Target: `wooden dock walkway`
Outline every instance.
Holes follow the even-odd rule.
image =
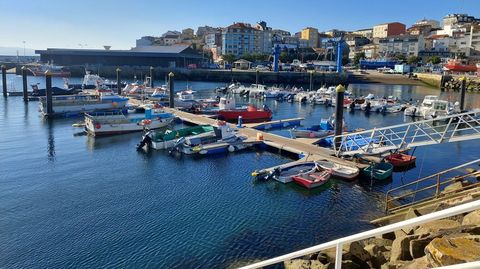
[[[302,160],[308,161],[323,160],[328,160],[336,163],[353,167],[363,168],[367,165],[349,161],[333,156],[333,152],[334,151],[311,144],[317,140],[315,139],[301,139],[301,140],[284,137],[255,129],[246,126],[238,129],[238,133],[247,137],[250,141],[257,139],[257,134],[262,134],[264,143],[272,147],[279,149],[279,151],[286,151],[303,156]],[[172,113],[182,120],[191,123],[201,125],[216,125],[217,120],[204,116],[196,114],[193,114],[176,109],[168,108],[163,108],[168,112]],[[230,124],[233,128],[236,125]]]

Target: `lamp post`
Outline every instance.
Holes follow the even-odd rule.
[[[172,72],[171,71],[168,75],[169,79],[168,80],[169,98],[169,106],[170,108],[174,108],[174,73]]]

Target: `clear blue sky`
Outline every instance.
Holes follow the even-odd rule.
[[[405,0],[399,1],[377,0],[349,0],[337,1],[293,0],[286,1],[248,0],[235,1],[185,0],[167,1],[157,0],[15,0],[0,0],[0,47],[23,47],[22,41],[26,41],[26,48],[42,49],[48,47],[59,47],[80,48],[79,44],[85,44],[92,48],[98,48],[104,45],[111,45],[113,49],[126,49],[135,45],[135,39],[145,35],[159,35],[168,30],[179,30],[189,27],[195,29],[201,25],[224,26],[241,21],[253,24],[264,19],[271,27],[287,30],[293,33],[307,26],[315,27],[322,31],[334,28],[349,30],[371,27],[376,24],[392,21],[399,21],[409,26],[416,21],[423,18],[441,20],[443,16],[449,13],[468,13],[480,18],[480,0]]]

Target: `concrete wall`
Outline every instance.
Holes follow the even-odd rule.
[[[418,79],[425,83],[429,85],[437,88],[440,89],[442,85],[441,86],[442,79],[442,75],[438,74],[433,74],[419,73],[415,73]]]

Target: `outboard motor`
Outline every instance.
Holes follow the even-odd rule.
[[[176,151],[179,151],[179,149],[185,141],[185,137],[180,137],[182,138],[177,139],[174,144],[172,148],[169,152],[169,154],[171,154]]]
[[[371,103],[369,102],[367,102],[365,110],[368,112],[371,110]]]
[[[138,145],[137,143],[137,150],[138,150],[142,149],[146,144],[149,148],[151,146],[152,140],[150,136],[150,132],[147,132],[143,137],[143,138],[139,143]]]
[[[351,102],[349,106],[352,111],[354,110],[356,104],[355,103],[356,100],[352,102],[352,104]]]

